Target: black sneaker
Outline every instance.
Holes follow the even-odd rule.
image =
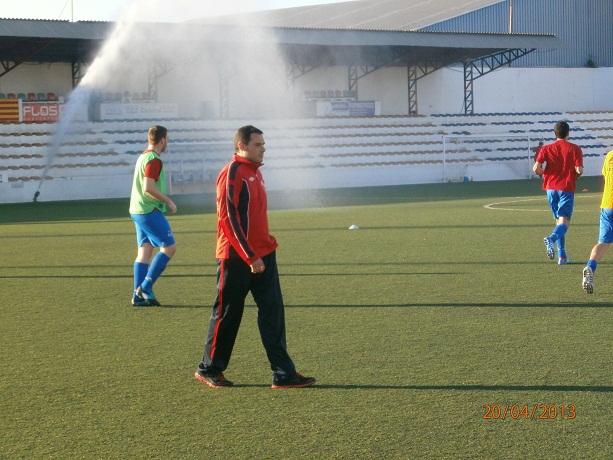
[[[132,298],[131,303],[134,306],[149,306],[149,302],[145,299],[142,297],[136,294],[135,290]]]
[[[275,377],[273,377],[272,386],[273,389],[284,388],[302,388],[307,387],[313,385],[317,380],[313,377],[306,377],[297,372],[290,377],[283,379],[278,379]]]
[[[149,306],[161,306],[160,302],[156,299],[153,293],[153,291],[148,291],[144,290],[140,285],[136,290],[135,292],[135,296],[140,297],[144,299],[148,302]]]
[[[201,374],[199,370],[195,372],[195,378],[213,388],[220,388],[229,387],[233,386],[233,382],[229,381],[225,377],[222,373],[216,376],[212,376],[206,375]]]

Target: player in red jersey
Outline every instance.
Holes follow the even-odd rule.
[[[554,127],[554,131],[557,140],[553,143],[543,146],[537,155],[533,169],[536,174],[543,176],[543,190],[546,190],[548,199],[556,224],[552,234],[544,238],[547,255],[550,259],[554,259],[554,244],[558,245],[558,265],[564,265],[570,263],[565,250],[565,235],[569,227],[574,207],[574,197],[577,179],[583,172],[583,155],[580,147],[568,141],[570,129],[567,122],[557,122]]]

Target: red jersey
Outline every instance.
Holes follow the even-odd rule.
[[[249,264],[262,257],[271,253],[277,248],[278,244],[273,236],[269,234],[267,211],[267,197],[263,177],[259,169],[262,164],[252,162],[238,155],[234,154],[233,160],[223,168],[218,177],[216,185],[218,228],[216,254],[216,258],[223,259],[239,257]]]
[[[537,155],[536,162],[541,164],[545,164],[543,178],[543,190],[554,190],[570,192],[575,192],[576,182],[578,175],[575,168],[583,166],[583,158],[581,148],[577,145],[559,138],[556,142],[543,146]]]

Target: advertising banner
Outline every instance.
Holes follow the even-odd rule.
[[[59,119],[61,111],[61,105],[57,102],[24,102],[22,104],[22,122],[55,122]]]
[[[101,103],[99,107],[99,120],[116,120],[139,119],[178,118],[178,104],[170,103]]]
[[[349,116],[358,117],[374,116],[376,113],[375,101],[349,101]]]
[[[317,116],[339,116],[364,117],[380,115],[380,101],[361,101],[317,101]]]

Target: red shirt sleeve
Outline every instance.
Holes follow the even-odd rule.
[[[581,148],[578,146],[576,146],[575,154],[576,154],[575,166],[578,167],[582,167],[583,165],[583,154]]]
[[[144,177],[151,178],[157,181],[159,178],[162,167],[162,161],[156,158],[146,164],[145,168]]]

